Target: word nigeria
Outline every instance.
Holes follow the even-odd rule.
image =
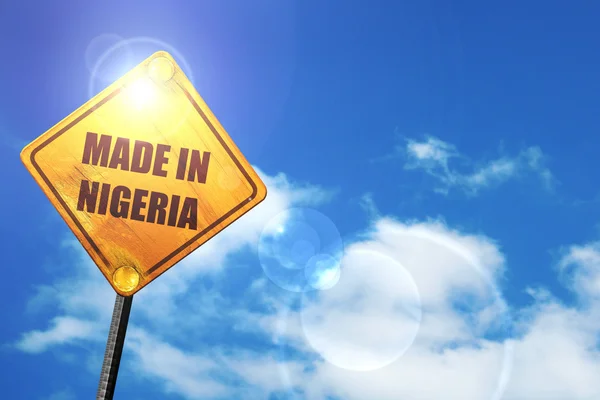
[[[114,217],[197,230],[197,220],[198,202],[197,198],[186,197],[182,200],[178,195],[169,196],[164,193],[139,189],[131,189],[126,186],[119,185],[112,188],[110,184],[82,180],[78,198],[77,210],[103,215],[109,212]],[[113,136],[87,132],[81,163],[85,164],[162,177],[168,176],[165,168],[169,160],[166,154],[171,151],[171,146],[163,144],[154,145],[148,142],[136,140],[131,151],[129,139],[117,137],[113,145]],[[175,178],[192,182],[206,183],[210,153],[187,149],[181,147]]]

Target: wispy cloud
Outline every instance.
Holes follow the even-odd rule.
[[[133,328],[129,333],[128,341],[129,349],[135,356],[135,369],[148,378],[159,379],[163,383],[166,392],[173,392],[189,398],[217,398],[229,392],[227,385],[216,381],[211,375],[219,369],[219,364],[208,355],[185,352],[159,339],[143,330]]]
[[[99,327],[94,321],[87,321],[68,316],[55,317],[47,330],[35,330],[25,333],[16,345],[20,350],[30,353],[40,353],[53,346],[60,345],[69,344],[82,339],[89,339],[93,337],[99,337],[97,332]]]
[[[359,206],[366,212],[367,216],[372,220],[378,219],[381,215],[374,200],[372,193],[367,193],[360,197]]]
[[[583,245],[574,245],[567,248],[563,249],[564,255],[559,265],[559,271],[566,284],[585,299],[589,299],[600,300],[600,242],[594,242]]]
[[[422,170],[435,179],[436,183],[435,191],[446,195],[452,190],[459,190],[469,195],[477,195],[481,190],[497,186],[511,179],[528,174],[537,175],[546,189],[552,190],[557,181],[546,166],[546,157],[539,147],[530,147],[525,149],[513,156],[502,156],[489,160],[473,160],[460,153],[455,146],[431,135],[420,140],[405,138],[402,145],[396,147],[396,151],[391,156],[395,158],[399,157],[403,159],[405,170]]]

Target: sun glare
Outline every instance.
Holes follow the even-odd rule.
[[[135,81],[126,88],[128,98],[133,106],[138,109],[142,109],[149,105],[153,100],[155,96],[155,89],[153,81],[147,77],[142,77]]]

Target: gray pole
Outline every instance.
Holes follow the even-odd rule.
[[[118,294],[116,296],[114,308],[101,373],[96,400],[112,400],[116,385],[118,372],[125,339],[130,312],[132,304],[133,296],[125,297]]]

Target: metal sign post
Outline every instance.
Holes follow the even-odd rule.
[[[117,293],[106,347],[96,400],[112,400],[114,395],[121,358],[132,304],[133,296],[124,297]]]

